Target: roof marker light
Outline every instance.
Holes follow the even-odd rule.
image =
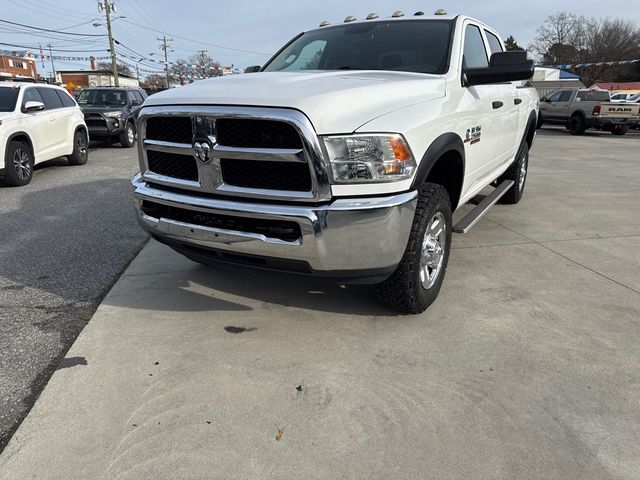
[[[347,16],[344,20],[345,24],[346,23],[352,22],[357,20],[357,18],[353,16]]]
[[[372,12],[367,15],[366,20],[370,20],[379,18],[379,16],[375,13]]]
[[[444,9],[440,8],[435,11],[434,15],[440,16],[447,15],[447,11]]]
[[[414,13],[414,16],[423,16],[424,14],[424,12],[422,11],[418,11]]]
[[[392,14],[392,18],[404,17],[404,13],[401,11],[396,11]]]
[[[322,21],[319,25],[319,27],[322,27],[330,25],[330,22],[329,22],[325,20],[326,21]]]

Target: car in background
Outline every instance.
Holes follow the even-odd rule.
[[[109,141],[119,141],[123,147],[129,148],[133,147],[136,137],[136,125],[135,120],[137,111],[147,97],[147,93],[142,88],[134,87],[91,87],[83,90],[76,99],[82,109],[91,139],[101,139]]]
[[[84,165],[88,158],[88,132],[81,110],[71,96],[62,88],[50,85],[27,83],[17,83],[1,82],[0,87],[0,151],[2,155],[0,163],[0,176],[5,184],[13,186],[26,185],[31,181],[35,164],[59,157],[66,156],[71,165]]]
[[[623,135],[628,131],[629,127],[635,125],[638,120],[638,108],[623,102],[614,103],[610,101],[610,95],[608,91],[603,91],[580,89],[560,89],[540,99],[538,122],[538,129],[544,124],[564,125],[572,135],[582,135],[589,128],[608,131],[615,135]]]
[[[619,93],[611,94],[610,101],[613,102],[624,102],[629,101],[630,98],[634,96],[638,95],[637,91],[632,93]]]

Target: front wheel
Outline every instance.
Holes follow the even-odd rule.
[[[528,143],[523,141],[517,153],[513,163],[509,167],[503,175],[499,177],[496,183],[499,185],[503,180],[514,180],[514,185],[500,198],[499,202],[503,204],[517,204],[521,199],[524,191],[528,169],[529,151]]]
[[[387,306],[405,314],[416,314],[424,311],[435,301],[443,282],[448,262],[451,242],[452,226],[451,206],[448,192],[441,185],[426,183],[419,189],[418,203],[407,246],[401,261],[392,275],[382,283],[376,286],[376,292],[380,301]]]
[[[122,146],[126,148],[130,148],[134,146],[135,140],[135,134],[136,136],[135,128],[132,122],[127,122],[126,127],[120,135],[120,142]]]
[[[74,165],[83,165],[87,163],[88,155],[88,140],[86,132],[83,130],[78,130],[74,136],[74,143],[73,150],[72,154],[68,157],[69,164]]]
[[[6,152],[5,165],[4,183],[11,186],[23,186],[29,184],[33,174],[34,158],[30,148],[25,142],[19,141],[11,141],[8,145]]]

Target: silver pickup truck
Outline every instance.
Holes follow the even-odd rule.
[[[640,109],[640,105],[610,102],[610,95],[608,91],[596,91],[573,89],[560,89],[542,98],[540,102],[538,122],[538,129],[544,124],[552,124],[563,125],[574,135],[582,135],[588,127],[608,131],[615,135],[624,135],[628,130],[630,126],[637,123]]]

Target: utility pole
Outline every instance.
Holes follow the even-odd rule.
[[[54,61],[52,53],[52,49],[51,44],[49,44],[47,45],[49,50],[51,63],[52,68],[53,82],[55,84],[57,79],[56,77],[56,73],[55,68]]]
[[[106,17],[106,22],[111,56],[112,70],[115,86],[119,86],[119,80],[118,76],[116,55],[112,33],[111,26],[111,18],[110,16],[112,11],[115,12],[115,2],[110,2],[110,0],[105,0],[102,2],[98,1],[98,8],[100,12],[104,9]]]
[[[205,64],[205,55],[207,52],[207,50],[197,50],[197,51],[200,55],[200,64],[202,71],[202,76],[203,78],[207,78],[207,74]]]
[[[140,82],[139,69],[139,65],[136,61],[136,79],[137,77],[138,86],[140,86]]]
[[[166,87],[169,88],[169,72],[168,55],[169,47],[168,42],[173,41],[173,39],[168,39],[165,34],[162,38],[158,38],[157,40],[163,43],[159,46],[164,52],[165,69],[166,79]]]

